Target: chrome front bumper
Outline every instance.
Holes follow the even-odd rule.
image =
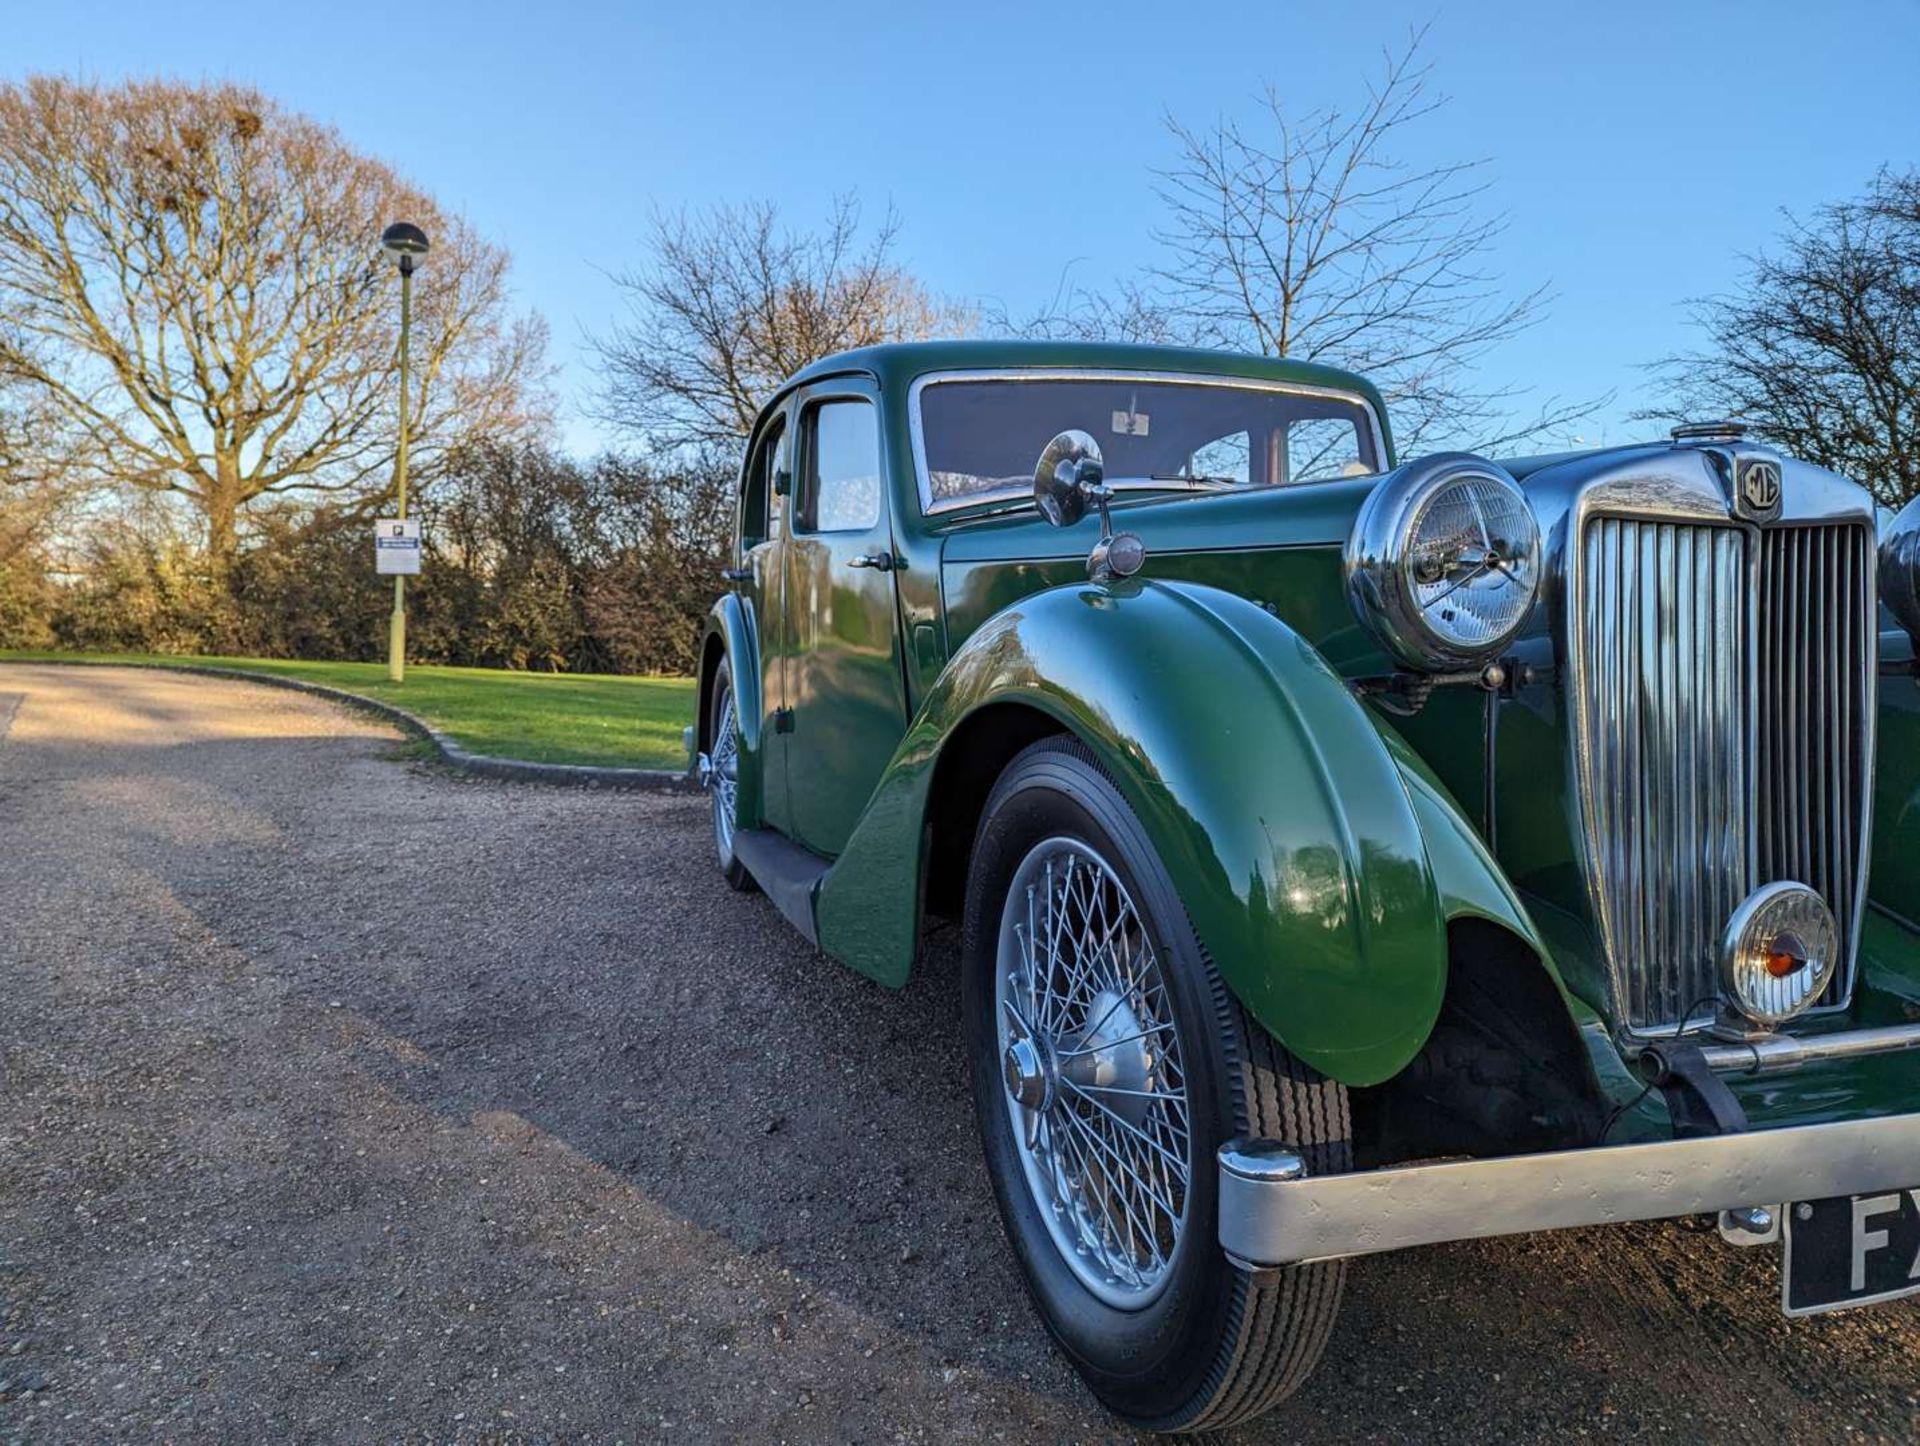
[[[1920,1050],[1920,1024],[1902,1024],[1799,1037],[1786,1033],[1765,1035],[1740,1043],[1702,1043],[1702,1053],[1709,1067],[1720,1072],[1759,1074],[1797,1069],[1805,1065],[1849,1060],[1890,1053]]]
[[[1239,1264],[1255,1269],[1459,1240],[1664,1218],[1920,1186],[1920,1113],[1856,1121],[1485,1160],[1445,1162],[1311,1178],[1298,1154],[1276,1141],[1233,1141],[1219,1151],[1219,1235],[1224,1250]]]

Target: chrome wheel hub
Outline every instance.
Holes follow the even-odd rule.
[[[1154,1056],[1148,1046],[1149,1033],[1122,993],[1108,987],[1095,995],[1088,1012],[1095,1025],[1074,1037],[1072,1048],[1066,1054],[1065,1074],[1075,1085],[1112,1094],[1110,1107],[1137,1126],[1147,1121],[1154,1104]]]
[[[1043,1112],[1051,1103],[1055,1085],[1055,1067],[1042,1042],[1030,1033],[1017,1015],[1006,1022],[1011,1036],[1003,1051],[1003,1078],[1009,1097],[1027,1111]]]
[[[1036,845],[1015,871],[999,932],[995,1004],[1004,1092],[1027,1185],[1062,1259],[1092,1294],[1118,1309],[1141,1309],[1163,1290],[1186,1222],[1192,1166],[1189,1114],[1170,997],[1139,912],[1113,869],[1095,851],[1077,839],[1053,838]]]

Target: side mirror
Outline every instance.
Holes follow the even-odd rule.
[[[775,470],[773,477],[773,489],[774,495],[783,497],[791,494],[792,486],[792,475],[790,469],[784,467],[780,467]]]
[[[1037,507],[1050,523],[1058,528],[1075,525],[1085,516],[1090,502],[1104,502],[1103,464],[1098,444],[1090,434],[1079,430],[1068,430],[1057,434],[1041,453],[1034,480],[1034,496]]]
[[[1145,562],[1145,549],[1140,539],[1132,533],[1113,534],[1109,511],[1111,491],[1105,484],[1101,454],[1096,439],[1082,430],[1067,430],[1056,435],[1041,454],[1034,480],[1034,499],[1039,512],[1055,527],[1070,527],[1084,518],[1090,505],[1098,509],[1102,534],[1089,556],[1088,569],[1091,579],[1099,583],[1134,575]]]

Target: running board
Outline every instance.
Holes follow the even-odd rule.
[[[832,864],[771,829],[737,831],[733,843],[735,854],[780,913],[817,948],[818,940],[814,914],[814,895],[819,882]]]

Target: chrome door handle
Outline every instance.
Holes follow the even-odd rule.
[[[877,551],[853,557],[848,560],[848,566],[856,568],[869,568],[880,571],[904,570],[906,565],[903,559],[896,559],[890,552]]]

